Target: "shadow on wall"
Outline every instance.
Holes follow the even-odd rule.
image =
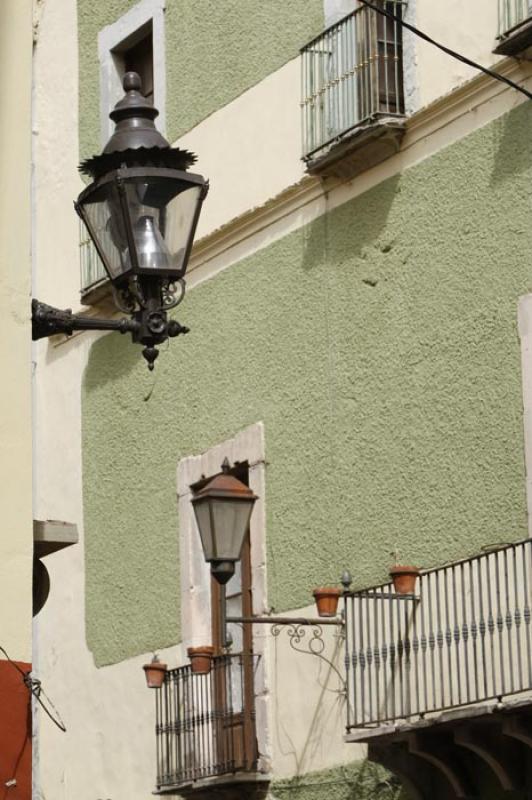
[[[491,185],[495,187],[498,183],[515,178],[528,170],[532,170],[532,137],[529,133],[532,129],[532,101],[523,104],[513,111],[496,120],[492,126],[495,153],[494,166],[491,178]],[[523,147],[516,149],[516,141],[520,141],[525,143]]]
[[[353,209],[352,214],[345,218],[344,224],[349,226],[352,233],[353,248],[350,256],[363,256],[368,246],[375,245],[387,228],[389,215],[393,204],[400,192],[401,175],[397,174],[365,194],[367,217],[368,213],[371,218],[371,235],[368,241],[367,228],[363,230],[361,224],[358,236],[359,220],[354,215],[354,204],[349,202],[335,210],[324,214],[315,221],[304,227],[302,231],[303,241],[303,253],[302,266],[307,272],[336,262],[335,248],[337,227],[337,219],[329,232],[329,225],[331,214],[340,213],[345,213],[345,209]]]
[[[141,381],[146,382],[146,387],[151,385],[157,373],[148,373],[142,354],[142,347],[132,342],[130,335],[120,335],[115,332],[100,338],[94,342],[90,350],[88,361],[84,376],[84,384],[87,391],[105,385],[114,380],[129,376],[136,370]],[[161,355],[166,352],[164,345],[161,349]]]

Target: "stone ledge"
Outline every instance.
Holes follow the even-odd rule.
[[[34,554],[36,558],[41,558],[58,551],[64,548],[78,543],[79,540],[77,526],[74,524],[61,521],[49,520],[44,521],[34,520],[33,525]]]

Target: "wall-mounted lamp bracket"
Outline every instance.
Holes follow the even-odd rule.
[[[88,330],[115,330],[122,333],[133,332],[138,329],[139,324],[133,320],[126,318],[111,320],[86,317],[73,314],[71,309],[62,310],[33,299],[32,304],[32,337],[34,341],[51,336],[61,334],[69,336],[75,331]]]
[[[121,333],[131,333],[134,342],[139,342],[146,345],[143,351],[143,356],[147,360],[149,368],[153,370],[153,363],[158,354],[155,345],[182,334],[188,333],[189,329],[173,319],[168,319],[167,313],[163,310],[142,309],[134,313],[133,318],[106,319],[94,318],[73,314],[71,309],[62,310],[33,299],[32,304],[32,337],[34,341],[55,335],[62,334],[69,336],[75,331],[91,330],[104,331],[117,331]]]

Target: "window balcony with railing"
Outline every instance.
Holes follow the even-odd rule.
[[[301,53],[303,158],[310,173],[349,177],[375,164],[397,151],[402,134],[405,111],[403,85],[402,30],[399,23],[365,6],[360,6],[347,16],[330,27],[302,48]],[[383,8],[400,18],[404,4],[398,0],[378,0]]]
[[[417,784],[418,796],[433,797],[439,774],[443,788],[441,797],[485,797],[478,785],[481,759],[505,791],[523,791],[532,759],[532,540],[528,540],[490,550],[474,557],[421,573],[415,595],[397,595],[389,584],[345,595],[347,718],[347,741],[369,742],[369,756]]]
[[[532,0],[499,0],[499,25],[498,42],[494,52],[506,55],[515,55],[524,51],[532,45]]]
[[[240,654],[216,656],[208,674],[194,673],[190,664],[168,670],[162,687],[156,691],[157,794],[171,794],[178,790],[180,794],[195,792],[215,782],[219,789],[223,783],[255,783],[258,777],[258,753],[255,723],[254,688],[254,673],[257,661],[253,655]]]
[[[511,696],[532,693],[532,628],[531,623],[532,539],[422,573],[419,579],[419,589],[416,596],[396,596],[389,584],[362,593],[349,595],[346,601],[348,715],[347,730],[351,731],[424,719],[429,715],[491,701],[500,702]]]

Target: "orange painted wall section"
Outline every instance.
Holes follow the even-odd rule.
[[[0,800],[31,800],[32,776],[32,760],[31,695],[20,674],[12,663],[0,660]],[[31,670],[31,663],[15,662],[25,672]],[[16,779],[16,785],[5,785]]]

